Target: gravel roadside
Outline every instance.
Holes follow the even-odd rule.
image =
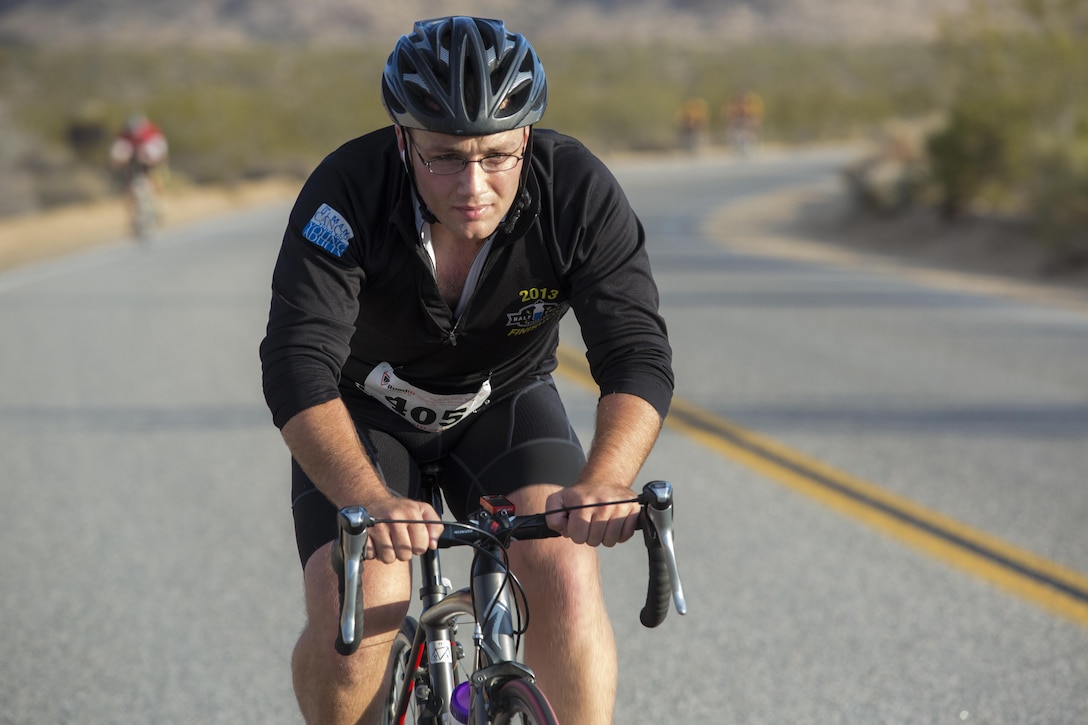
[[[129,230],[128,215],[123,198],[118,197],[107,201],[69,206],[39,213],[0,218],[0,270],[9,269],[108,244],[134,243]],[[205,187],[170,190],[162,198],[162,226],[167,228],[262,204],[292,201],[301,186],[301,181],[289,179],[271,179],[226,187]]]
[[[1028,299],[1088,312],[1088,268],[1057,273],[1047,267],[1046,255],[1027,237],[1027,230],[976,221],[951,227],[921,213],[889,220],[860,215],[850,209],[841,184],[833,181],[798,187],[725,206],[705,221],[704,232],[729,247],[755,253],[877,269],[953,289]],[[0,219],[0,271],[107,244],[132,243],[124,201],[118,198],[106,202],[72,206],[40,213]],[[163,227],[171,227],[258,205],[290,202],[296,196],[302,181],[291,179],[273,179],[222,188],[193,188],[170,191],[163,199]]]
[[[1088,268],[1053,270],[1046,249],[1033,238],[1030,228],[980,219],[950,225],[923,211],[890,218],[860,213],[852,207],[841,183],[830,181],[794,188],[723,207],[704,222],[704,233],[739,251],[806,260],[846,267],[859,267],[907,277],[947,289],[1023,299],[1088,312]]]

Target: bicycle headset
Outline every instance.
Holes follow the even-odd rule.
[[[503,21],[459,16],[416,21],[412,33],[401,37],[387,60],[382,79],[382,101],[393,122],[401,127],[459,136],[483,136],[533,125],[543,116],[547,103],[547,87],[544,69],[534,49],[524,36],[507,30]],[[531,128],[525,149],[518,197],[503,223],[504,232],[512,229],[529,200],[526,182],[532,146]],[[424,220],[432,224],[437,221],[415,190]],[[417,186],[411,164],[407,158],[405,164],[413,190]]]

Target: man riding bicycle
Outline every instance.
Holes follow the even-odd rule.
[[[394,125],[348,142],[327,157],[306,182],[291,213],[274,274],[269,322],[261,350],[265,397],[292,455],[292,492],[297,544],[304,569],[307,621],[292,660],[296,696],[308,723],[375,722],[386,685],[388,651],[409,603],[411,558],[436,545],[438,524],[384,524],[371,529],[368,556],[386,565],[365,568],[366,629],[359,652],[345,659],[336,653],[338,599],[330,555],[339,507],[361,504],[376,518],[438,521],[435,510],[414,498],[421,463],[442,459],[444,498],[458,518],[472,511],[481,494],[505,494],[524,514],[586,503],[632,499],[631,485],[654,444],[672,395],[671,353],[647,256],[643,229],[612,174],[575,139],[532,128],[546,110],[547,90],[543,67],[528,41],[495,20],[452,17],[420,22],[397,42],[382,75],[382,99]],[[617,504],[548,518],[566,538],[514,543],[508,553],[534,613],[525,641],[526,659],[563,723],[611,723],[616,683],[616,654],[599,579],[595,547],[623,542],[635,531],[637,505]],[[552,382],[561,316],[574,309],[601,394],[589,456],[585,456]]]
[[[746,90],[730,98],[723,107],[723,115],[726,121],[730,144],[740,153],[746,153],[754,148],[758,141],[764,113],[764,106],[761,97],[753,91]]]
[[[165,168],[168,158],[168,143],[162,130],[142,113],[137,113],[129,116],[111,144],[109,152],[111,166],[121,175],[128,193],[130,207],[134,207],[133,190],[133,181],[143,174],[151,183],[151,188],[155,191],[159,191],[159,179],[153,174],[153,170]]]

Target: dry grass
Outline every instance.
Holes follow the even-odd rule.
[[[122,197],[107,201],[64,207],[49,211],[0,219],[0,270],[46,260],[93,247],[122,241],[130,237],[127,212]],[[273,179],[228,187],[204,187],[169,190],[163,197],[163,226],[168,227],[235,211],[239,209],[273,202],[290,201],[297,193],[301,183],[292,179]]]

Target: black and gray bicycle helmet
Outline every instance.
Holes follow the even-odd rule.
[[[394,122],[400,126],[453,135],[468,136],[488,135],[534,124],[542,117],[547,103],[547,90],[544,70],[534,50],[524,36],[507,31],[503,21],[457,16],[415,22],[413,33],[401,37],[387,61],[382,80],[383,102]]]

